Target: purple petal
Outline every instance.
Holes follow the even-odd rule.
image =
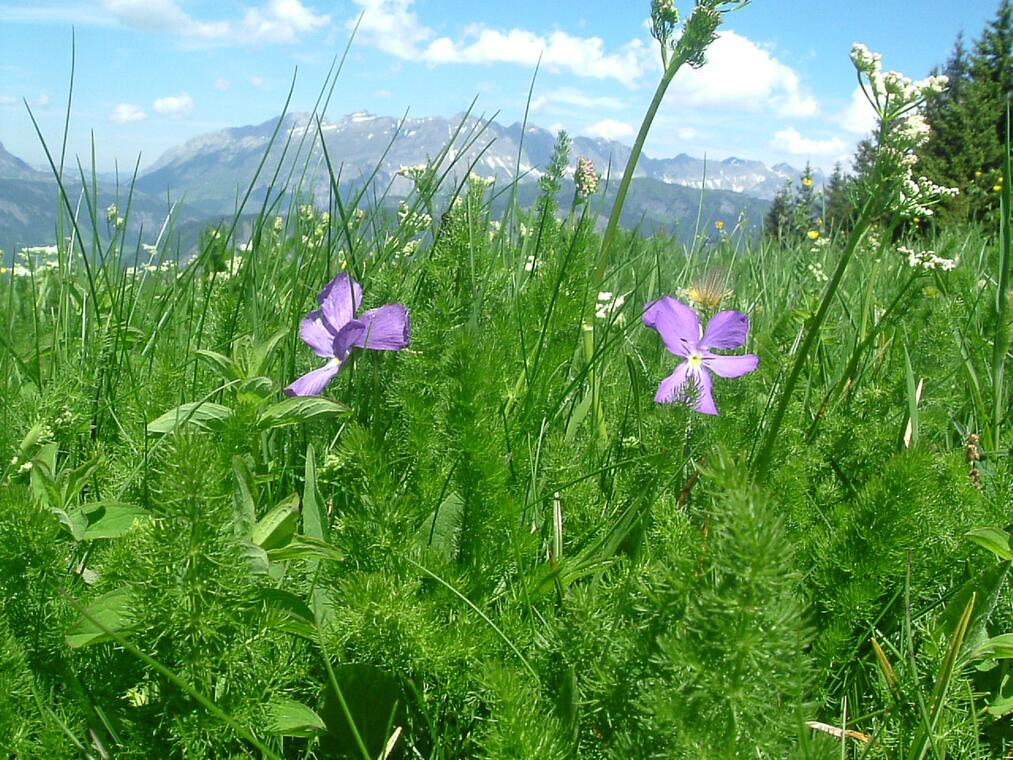
[[[694,370],[689,371],[690,378],[694,381],[693,397],[694,395],[694,403],[693,408],[697,411],[704,414],[718,416],[718,411],[712,393],[712,380],[708,372],[704,369]]]
[[[755,370],[760,362],[758,356],[751,354],[728,356],[718,355],[705,352],[703,356],[703,363],[706,368],[723,378],[733,378],[740,377]]]
[[[668,350],[678,356],[688,356],[696,347],[700,340],[701,334],[700,322],[695,312],[688,306],[669,296],[665,296],[648,304],[643,315],[643,320],[646,325],[657,330],[661,336]]]
[[[736,311],[724,311],[715,315],[709,322],[699,345],[704,348],[711,348],[730,349],[737,348],[744,344],[748,335],[749,325],[748,317],[743,313]]]
[[[664,379],[660,384],[654,399],[658,403],[674,403],[678,398],[678,394],[683,386],[686,382],[689,363],[683,361],[672,374]]]
[[[308,396],[319,395],[322,391],[340,370],[344,363],[335,359],[329,362],[322,367],[305,374],[284,389],[284,393],[289,396]]]
[[[654,400],[659,403],[689,403],[696,411],[710,415],[717,415],[718,413],[712,394],[712,382],[710,376],[705,370],[693,369],[688,362],[682,362],[671,375],[661,382]]]
[[[340,359],[344,359],[351,348],[356,345],[367,327],[361,319],[352,319],[344,324],[337,332],[334,338],[333,345],[333,355]]]
[[[308,314],[302,321],[300,327],[300,334],[304,342],[308,344],[319,357],[326,358],[331,358],[335,356],[334,347],[335,334],[327,328],[322,316],[322,311],[318,309]]]
[[[348,322],[353,319],[361,303],[362,292],[361,286],[346,273],[341,273],[329,283],[325,287],[318,296],[324,318],[335,333]]]
[[[365,326],[365,330],[359,335],[354,344],[358,347],[379,350],[400,350],[408,346],[410,342],[410,321],[406,306],[400,304],[389,304],[364,312],[359,319]]]

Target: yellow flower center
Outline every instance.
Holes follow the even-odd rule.
[[[692,369],[697,370],[702,366],[702,362],[703,358],[701,354],[694,352],[689,355],[687,359],[689,364]]]

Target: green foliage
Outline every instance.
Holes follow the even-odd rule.
[[[289,220],[258,214],[252,247],[238,251],[232,232],[206,233],[195,257],[172,269],[129,273],[117,257],[0,281],[0,311],[12,344],[0,354],[0,586],[0,745],[17,758],[348,757],[499,758],[1002,757],[1012,749],[1008,506],[1013,496],[1008,424],[997,424],[1007,391],[995,378],[995,345],[1011,312],[998,308],[1001,259],[987,230],[953,225],[925,231],[935,251],[961,262],[955,272],[913,270],[888,233],[843,249],[840,233],[862,232],[849,206],[853,185],[837,171],[822,195],[806,181],[784,192],[774,235],[760,242],[697,241],[689,251],[670,238],[617,232],[608,258],[590,213],[560,219],[556,204],[568,147],[562,135],[533,210],[510,205],[499,225],[491,221],[491,196],[512,192],[457,173],[445,154],[414,174],[415,188],[398,217],[344,198],[326,213],[301,207],[298,189],[274,188]],[[719,418],[653,402],[656,387],[678,361],[640,321],[645,303],[681,291],[706,313],[738,308],[750,316],[748,347],[762,359],[756,373],[714,381]],[[298,325],[321,288],[342,269],[364,283],[364,309],[399,301],[411,311],[411,347],[401,352],[356,351],[322,398],[285,399],[280,390],[319,361],[299,340]],[[826,290],[825,276],[850,255],[788,395],[784,375]],[[692,41],[701,59],[717,12],[741,3],[702,2]],[[764,474],[750,469],[780,398],[787,399]],[[858,731],[844,743],[806,721]],[[655,24],[675,24],[669,5],[658,2]]]

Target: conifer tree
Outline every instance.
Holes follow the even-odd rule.
[[[794,214],[792,188],[789,180],[775,196],[764,220],[764,232],[769,237],[781,241],[785,240],[790,233],[791,224]]]
[[[835,164],[833,172],[824,190],[824,221],[827,229],[831,232],[845,231],[849,230],[854,217],[855,209],[850,194],[851,180],[844,172],[843,165],[839,162]]]

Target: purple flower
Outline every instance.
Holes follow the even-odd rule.
[[[702,330],[698,316],[690,307],[669,296],[665,296],[648,304],[643,315],[644,323],[658,331],[669,352],[686,359],[670,376],[662,381],[654,399],[660,403],[682,402],[691,404],[696,411],[712,415],[718,414],[712,394],[712,380],[708,370],[721,377],[730,378],[739,377],[755,370],[760,360],[753,354],[728,356],[712,353],[711,349],[734,349],[744,344],[749,330],[748,316],[738,311],[721,311],[708,322],[706,330]]]
[[[343,272],[330,282],[318,295],[319,308],[309,313],[301,322],[300,333],[303,340],[322,358],[329,359],[325,365],[302,376],[283,390],[286,394],[292,396],[318,395],[342,368],[351,349],[355,347],[369,349],[395,351],[408,347],[410,340],[410,321],[406,307],[401,304],[389,304],[363,312],[359,317],[354,317],[361,304],[362,291],[360,284]]]

